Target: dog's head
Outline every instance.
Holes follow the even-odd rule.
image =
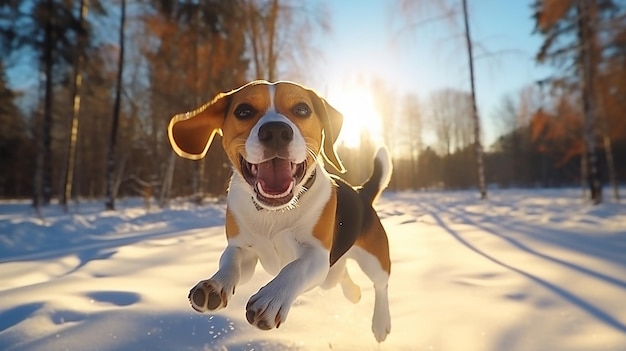
[[[324,159],[340,172],[345,171],[334,147],[343,119],[342,115],[312,90],[291,82],[270,83],[265,81],[254,81],[230,92],[219,94],[210,102],[193,111],[173,116],[168,128],[168,135],[173,148],[179,156],[196,160],[204,157],[216,132],[222,135],[222,144],[235,170],[245,182],[256,203],[265,209],[281,209],[294,204],[308,179],[312,176],[318,155],[322,155]]]

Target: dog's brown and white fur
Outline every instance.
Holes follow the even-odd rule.
[[[168,128],[170,142],[178,155],[192,159],[204,158],[215,133],[221,134],[223,146],[234,169],[227,197],[226,232],[228,244],[220,259],[218,271],[210,278],[199,282],[188,294],[192,307],[199,312],[214,311],[226,307],[237,285],[250,280],[258,260],[274,278],[251,297],[246,307],[246,319],[260,329],[277,328],[284,322],[296,297],[317,286],[329,288],[339,283],[347,299],[356,303],[361,297],[360,288],[352,281],[346,269],[346,258],[355,259],[374,285],[375,301],[372,330],[377,341],[382,342],[391,330],[387,288],[390,271],[390,262],[387,236],[371,204],[388,184],[392,167],[386,149],[380,149],[375,157],[373,175],[362,187],[354,188],[339,178],[329,175],[323,167],[324,160],[340,171],[345,171],[333,147],[342,124],[343,116],[312,90],[291,82],[254,81],[230,92],[218,95],[214,100],[194,111],[174,116]]]

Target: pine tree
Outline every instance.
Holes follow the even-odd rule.
[[[599,80],[601,69],[606,57],[606,50],[609,46],[603,38],[611,38],[606,31],[611,28],[610,23],[618,10],[622,7],[612,0],[568,0],[558,1],[536,0],[534,4],[536,30],[544,36],[544,41],[537,55],[537,60],[542,63],[549,61],[561,69],[560,73],[551,79],[557,84],[568,89],[577,90],[580,96],[584,125],[582,138],[585,146],[581,159],[582,163],[581,172],[590,191],[590,198],[594,204],[602,203],[602,186],[599,165],[597,140],[599,135],[597,127],[601,121],[599,94]],[[612,155],[609,144],[609,149],[605,150],[608,155]]]

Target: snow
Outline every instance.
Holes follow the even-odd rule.
[[[40,217],[25,202],[0,202],[0,350],[465,350],[626,350],[626,205],[609,202],[594,207],[583,202],[577,189],[547,190],[491,190],[489,201],[479,201],[475,191],[385,193],[376,206],[387,230],[391,246],[392,270],[389,289],[392,329],[388,339],[379,345],[370,332],[374,289],[353,261],[347,265],[355,282],[362,287],[362,300],[355,305],[344,299],[340,288],[311,290],[297,300],[286,321],[277,330],[260,331],[245,321],[245,303],[271,277],[259,268],[251,281],[239,287],[227,308],[213,315],[202,315],[191,310],[186,297],[190,288],[216,271],[217,263],[226,242],[223,232],[225,205],[218,200],[198,207],[181,201],[167,209],[145,208],[139,199],[120,200],[117,211],[104,213],[102,203],[83,203],[73,206],[67,215],[56,204],[45,209]]]

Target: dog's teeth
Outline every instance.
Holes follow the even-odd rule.
[[[257,176],[258,172],[258,165],[254,164],[251,164],[251,173],[255,176]]]
[[[294,187],[294,181],[292,181],[289,186],[289,187],[284,193],[275,195],[266,193],[260,183],[257,183],[256,187],[259,192],[263,197],[270,198],[281,198],[286,196],[290,194],[292,191]]]

